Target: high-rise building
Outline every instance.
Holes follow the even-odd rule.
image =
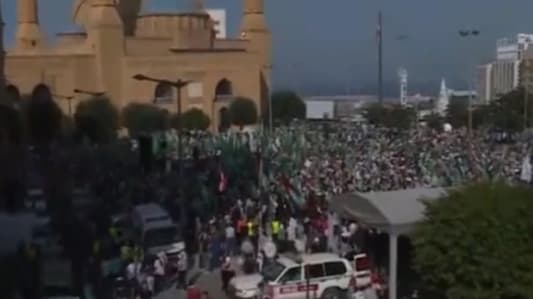
[[[512,90],[520,85],[521,79],[520,66],[525,54],[530,48],[530,46],[533,42],[533,34],[518,33],[514,38],[503,38],[496,41],[496,60],[488,64],[479,66],[477,70],[476,81],[477,92],[480,97],[481,102],[486,103]]]
[[[218,38],[222,39],[226,38],[226,13],[225,9],[206,9],[206,11],[214,22],[214,26],[216,38]]]
[[[490,63],[488,64],[478,66],[476,74],[476,89],[478,96],[478,100],[480,103],[487,104],[492,98],[492,70],[493,64]]]

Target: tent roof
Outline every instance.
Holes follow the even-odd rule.
[[[422,201],[432,201],[437,199],[446,194],[446,190],[442,188],[418,188],[404,190],[377,192],[343,194],[334,197],[331,203],[332,209],[344,216],[348,218],[353,218],[363,223],[389,232],[393,232],[401,234],[410,232],[414,225],[423,219],[424,215],[425,207]]]

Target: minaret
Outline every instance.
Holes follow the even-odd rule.
[[[247,51],[256,55],[258,61],[261,65],[261,93],[259,103],[260,116],[266,124],[266,112],[267,112],[270,94],[270,76],[272,64],[271,59],[271,35],[265,19],[263,0],[243,0],[243,13],[240,30],[241,30],[241,38],[249,41],[247,48]],[[271,114],[269,113],[268,117],[270,123]]]
[[[446,113],[449,103],[449,95],[448,90],[446,86],[445,80],[446,79],[442,78],[440,88],[438,99],[436,105],[436,112],[442,116],[444,116]]]
[[[25,50],[32,49],[42,46],[44,38],[39,24],[37,0],[18,0],[17,5],[17,26],[15,40],[16,38],[16,48]]]
[[[97,70],[95,84],[96,91],[101,92],[105,92],[118,107],[121,107],[122,68],[122,62],[125,55],[125,46],[124,27],[120,16],[117,9],[115,0],[89,0],[91,5],[88,9],[86,30],[88,46],[94,53]]]
[[[408,73],[406,69],[404,68],[400,68],[398,72],[398,74],[400,81],[400,104],[403,106],[407,104],[407,95]]]
[[[259,54],[262,58],[264,67],[270,69],[271,65],[271,35],[264,16],[264,9],[263,0],[243,0],[243,14],[241,24],[241,38],[249,40],[250,44],[248,50]]]

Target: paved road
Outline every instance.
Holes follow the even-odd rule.
[[[220,270],[217,269],[211,272],[204,270],[194,270],[190,271],[189,276],[190,277],[196,273],[201,273],[199,278],[197,284],[202,291],[207,291],[212,299],[227,299],[227,297],[221,288]],[[176,290],[175,285],[173,287],[157,295],[154,299],[180,299],[185,298],[185,292],[181,290]],[[238,269],[238,261],[235,257],[232,262],[234,269]]]

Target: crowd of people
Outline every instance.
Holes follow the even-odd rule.
[[[151,167],[139,167],[137,147],[126,141],[107,147],[77,149],[76,154],[69,154],[69,166],[66,172],[73,185],[86,185],[95,199],[91,208],[83,215],[72,216],[58,224],[67,240],[67,250],[75,262],[73,268],[77,287],[81,289],[91,265],[102,256],[100,251],[95,252],[94,244],[109,238],[113,215],[125,213],[138,203],[157,202],[164,206],[179,223],[191,229],[183,231],[187,263],[181,269],[196,266],[212,269],[228,267],[226,260],[239,252],[243,241],[248,239],[254,248],[254,265],[250,271],[260,269],[262,264],[261,250],[267,242],[274,241],[279,250],[290,248],[297,239],[310,251],[333,250],[344,253],[355,248],[362,251],[370,251],[367,240],[369,230],[363,229],[367,237],[356,236],[352,225],[335,218],[328,210],[328,202],[333,195],[348,192],[382,191],[423,187],[451,186],[473,181],[502,179],[514,183],[531,180],[531,167],[529,163],[529,139],[524,136],[508,136],[481,131],[470,133],[460,130],[438,132],[428,129],[401,131],[347,123],[295,123],[290,126],[278,127],[269,132],[230,132],[214,135],[201,132],[189,132],[184,139],[184,176],[181,182],[177,170],[178,161],[170,168],[156,158]],[[175,138],[168,145],[168,152],[159,158],[163,160],[176,158]],[[115,244],[115,255],[120,255],[121,244]],[[186,281],[182,276],[179,286],[185,287]],[[345,241],[347,232],[350,232],[348,248]],[[130,258],[121,265],[127,269]],[[152,269],[157,260],[150,259]],[[93,270],[93,276],[101,275]],[[228,279],[225,275],[224,287]]]

